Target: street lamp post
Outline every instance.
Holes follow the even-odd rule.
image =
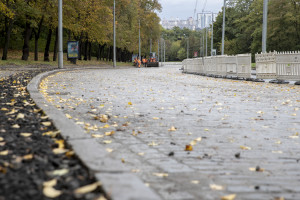
[[[209,29],[205,28],[206,34],[206,51],[205,55],[207,58],[208,47],[207,49],[208,39],[208,30]]]
[[[222,35],[222,44],[221,55],[224,55],[224,49],[225,35],[225,14],[226,8],[225,10],[226,6],[226,0],[224,0],[223,11],[223,20]]]
[[[158,59],[158,64],[160,60],[160,49],[159,51],[160,48],[159,47],[160,43],[158,38],[158,51],[157,55]]]
[[[60,69],[64,68],[63,65],[63,33],[62,28],[63,30],[62,23],[62,17],[63,19],[62,12],[62,0],[59,0],[58,3],[58,44],[59,42],[58,49],[58,68],[60,68]]]
[[[212,15],[212,24],[211,37],[211,56],[213,56],[213,22],[214,24],[213,17],[213,12]]]
[[[140,19],[139,21],[139,58],[141,61],[141,39],[140,26]]]
[[[164,41],[164,64],[165,62],[165,39]]]
[[[268,7],[268,0],[264,0],[263,5],[263,24],[262,39],[262,52],[265,53],[266,51],[267,35],[267,23]]]
[[[116,25],[115,20],[116,22],[115,15],[115,0],[114,0],[113,11],[113,67],[116,67]]]

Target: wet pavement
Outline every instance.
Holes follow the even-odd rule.
[[[235,199],[274,199],[282,197],[286,199],[300,199],[300,155],[299,141],[300,123],[300,87],[292,85],[280,85],[210,78],[193,75],[182,74],[178,67],[167,66],[158,68],[91,69],[63,72],[50,76],[43,81],[41,91],[47,100],[52,103],[68,117],[76,122],[89,135],[106,149],[110,156],[127,167],[163,199],[177,200],[202,199],[217,199],[232,194],[236,195]]]

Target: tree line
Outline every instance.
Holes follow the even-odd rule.
[[[261,52],[262,46],[262,34],[263,12],[263,0],[228,0],[226,5],[225,40],[225,54],[232,55],[246,53],[250,53],[253,55],[256,53]],[[268,9],[267,49],[267,51],[296,51],[300,50],[300,0],[269,0]],[[206,37],[205,30],[201,30],[191,31],[187,29],[180,30],[177,26],[173,30],[165,30],[161,33],[165,35],[166,43],[166,60],[181,60],[187,58],[187,40],[189,40],[190,47],[189,50],[189,58],[193,57],[193,52],[198,51],[201,55],[205,54],[205,47],[206,41],[203,42],[203,36]],[[217,55],[221,55],[222,35],[223,12],[219,12],[215,22],[214,21],[213,42],[213,48],[217,50]],[[211,43],[211,33],[209,29],[208,34],[208,55],[210,55]]]
[[[38,53],[44,51],[44,61],[50,61],[49,52],[53,50],[53,60],[56,60],[58,41],[58,0],[0,0],[0,43],[3,50],[2,59],[6,61],[9,49],[22,49],[22,60],[28,60],[30,50],[34,52],[34,60],[38,60]],[[92,55],[100,59],[112,60],[113,44],[113,0],[68,0],[63,2],[63,23],[64,43],[68,40],[79,41],[79,59],[90,60]],[[116,22],[117,44],[117,61],[126,61],[131,59],[131,55],[138,52],[139,22],[141,29],[142,51],[146,56],[152,40],[154,48],[160,36],[160,20],[156,13],[161,10],[161,6],[157,0],[116,0]],[[67,45],[64,45],[65,50]]]

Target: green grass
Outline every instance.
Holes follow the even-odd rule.
[[[251,65],[251,69],[254,70],[256,69],[256,63],[252,63]]]
[[[39,61],[34,61],[34,53],[32,52],[31,51],[29,56],[28,61],[21,60],[22,55],[22,51],[20,50],[9,50],[7,60],[0,60],[0,66],[14,65],[18,66],[37,65],[46,65],[57,66],[58,61],[52,61],[53,59],[53,52],[49,53],[50,62],[47,62],[43,61],[44,57],[44,53],[40,51],[38,55]],[[93,58],[89,61],[79,60],[78,59],[75,66],[94,66],[109,65],[113,65],[113,63],[111,62],[101,61],[97,61],[96,57],[91,57]],[[64,65],[74,65],[69,61],[67,59],[67,55],[68,54],[64,53]],[[132,66],[132,63],[129,63],[117,62],[117,66]],[[2,49],[0,49],[0,54],[2,58]]]

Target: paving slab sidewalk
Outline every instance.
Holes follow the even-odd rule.
[[[98,159],[94,160],[86,159],[88,165],[98,172],[99,179],[111,181],[105,185],[118,200],[126,197],[119,194],[132,190],[137,191],[134,185],[151,194],[153,198],[172,199],[218,199],[229,194],[236,194],[236,199],[275,199],[281,197],[288,199],[300,199],[300,191],[297,186],[300,182],[299,158],[299,141],[300,123],[299,119],[300,95],[300,87],[290,85],[277,85],[218,79],[182,74],[177,67],[168,66],[163,68],[81,70],[57,73],[45,78],[41,90],[45,97],[39,97],[46,110],[54,110],[50,102],[56,107],[54,117],[58,116],[62,124],[72,123],[69,131],[70,141],[73,142],[83,160],[85,156]],[[78,138],[72,138],[73,127],[81,132]],[[104,115],[108,115],[108,120],[105,124],[99,120]],[[144,199],[140,195],[149,193],[135,193],[134,199]],[[193,151],[184,151],[188,144],[193,145]],[[132,184],[125,181],[130,179],[136,180]],[[147,185],[151,190],[147,190],[143,185]],[[150,191],[155,191],[158,196]]]

